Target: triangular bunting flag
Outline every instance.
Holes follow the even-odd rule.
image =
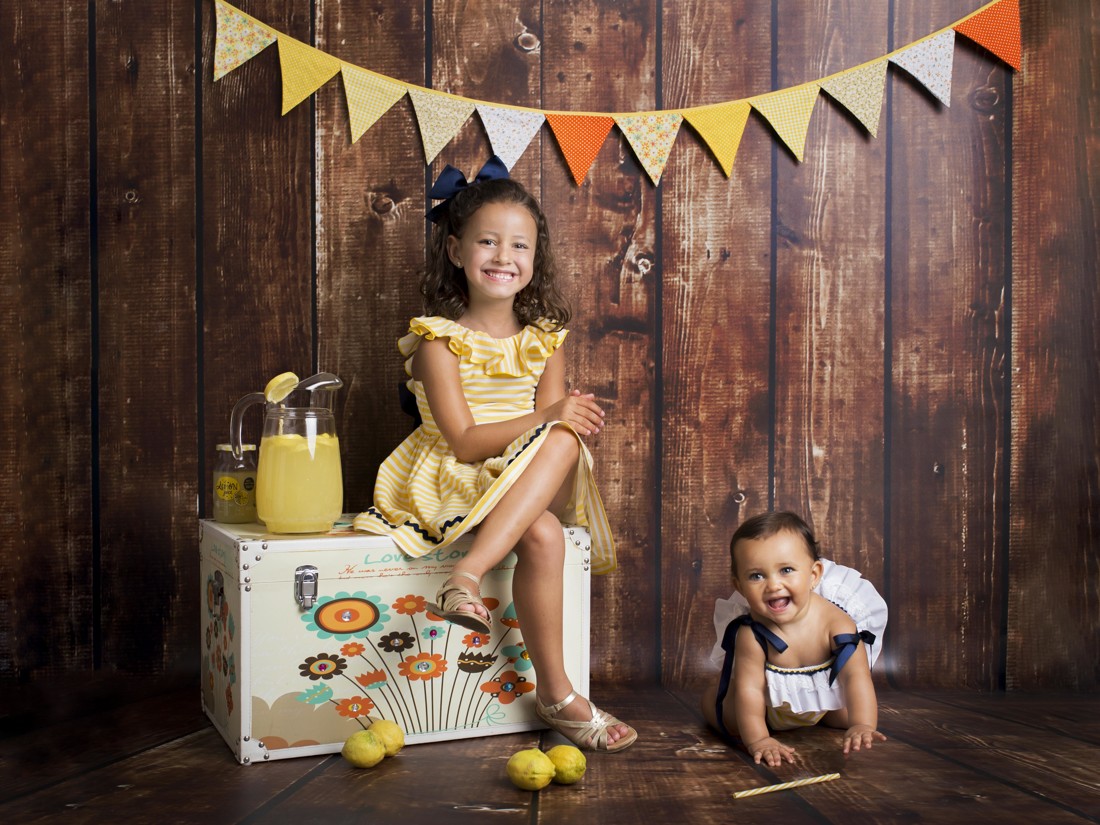
[[[655,186],[659,184],[662,173],[684,117],[676,112],[649,112],[642,114],[616,117],[615,121],[627,139],[646,172]]]
[[[880,119],[888,61],[883,59],[843,73],[822,82],[820,87],[843,106],[865,126],[872,136],[877,137],[877,130]]]
[[[956,31],[984,47],[1018,71],[1021,69],[1021,38],[1018,0],[1000,0],[1002,1],[976,14],[962,23],[954,27]]]
[[[546,118],[565,157],[576,184],[580,185],[584,180],[591,165],[615,122],[613,117],[598,115],[575,115],[564,113],[546,114]]]
[[[683,116],[702,138],[713,153],[727,177],[731,174],[732,167],[751,109],[750,103],[743,101],[732,102],[684,110]]]
[[[351,139],[353,143],[399,100],[406,94],[407,87],[388,78],[364,70],[343,62],[341,69],[348,109],[351,129]]]
[[[805,141],[813,109],[819,94],[819,86],[815,83],[811,83],[767,94],[750,100],[751,105],[766,118],[777,134],[789,148],[800,163],[803,159]]]
[[[489,138],[493,151],[510,170],[525,151],[546,118],[541,112],[490,106],[485,104],[478,104],[476,108]]]
[[[938,99],[946,106],[950,106],[950,99],[955,31],[950,29],[934,37],[920,42],[890,58],[890,61],[902,68],[920,82]]]
[[[214,62],[214,81],[218,80],[226,74],[249,60],[276,40],[276,36],[269,30],[221,0],[217,0],[215,6],[217,23]]]
[[[283,103],[281,114],[285,115],[339,72],[342,65],[339,60],[315,48],[283,34],[278,34],[278,43],[282,74]]]
[[[426,89],[415,87],[409,87],[408,92],[413,102],[420,129],[426,161],[430,164],[447,143],[452,139],[474,111],[475,105],[471,100],[453,97]]]

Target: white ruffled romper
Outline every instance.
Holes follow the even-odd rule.
[[[845,707],[840,681],[836,679],[830,686],[830,677],[835,657],[818,665],[793,669],[781,668],[766,662],[765,677],[767,692],[767,722],[770,730],[784,730],[816,724],[827,712]],[[875,636],[874,644],[863,644],[872,669],[881,651],[888,614],[887,605],[872,584],[854,569],[823,559],[823,573],[815,591],[850,615],[859,633],[867,631]],[[712,662],[722,667],[725,657],[722,643],[728,624],[749,613],[748,602],[738,593],[734,592],[729,599],[718,599],[715,604],[714,621],[717,639],[710,656]]]

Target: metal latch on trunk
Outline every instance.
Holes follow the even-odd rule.
[[[318,591],[319,577],[317,567],[310,565],[304,565],[297,568],[294,575],[294,586],[295,598],[301,608],[305,610],[311,609],[316,600]]]

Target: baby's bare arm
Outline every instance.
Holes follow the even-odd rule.
[[[739,734],[748,752],[758,764],[762,762],[771,767],[778,767],[784,759],[793,763],[794,749],[782,744],[771,736],[766,724],[766,700],[765,655],[749,627],[742,627],[737,633],[732,688],[735,698],[735,712]]]

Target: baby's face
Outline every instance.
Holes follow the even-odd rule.
[[[820,561],[814,560],[812,553],[800,535],[792,532],[782,531],[768,538],[739,541],[733,550],[736,567],[734,586],[746,600],[752,613],[780,625],[799,618],[809,606],[812,590],[820,578],[823,567]]]

